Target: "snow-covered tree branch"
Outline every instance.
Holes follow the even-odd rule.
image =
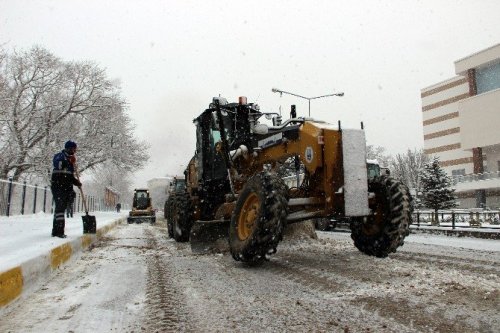
[[[119,87],[108,78],[104,69],[91,62],[65,62],[41,47],[34,47],[27,51],[0,52],[0,178],[12,177],[16,180],[33,174],[47,179],[50,169],[53,154],[62,149],[64,142],[70,139],[78,143],[78,149],[80,172],[108,162],[126,172],[143,166],[148,160],[148,145],[134,139],[132,124],[126,113],[127,105],[121,96]]]
[[[421,190],[420,174],[424,167],[425,163],[429,163],[429,157],[424,154],[423,150],[412,150],[408,149],[406,153],[402,154],[398,154],[393,158],[391,159],[389,167],[394,178],[400,179],[405,185],[412,189],[416,189],[417,193]]]

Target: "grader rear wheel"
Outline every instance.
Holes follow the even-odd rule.
[[[369,184],[369,192],[375,193],[375,200],[369,205],[372,211],[372,215],[368,216],[366,222],[355,218],[351,223],[351,237],[354,241],[355,246],[363,253],[379,257],[387,257],[389,253],[395,252],[398,247],[403,245],[404,239],[409,233],[409,227],[412,217],[412,208],[411,201],[412,199],[406,186],[400,182],[385,176],[381,176],[373,179]]]
[[[278,244],[281,239],[285,221],[287,214],[287,199],[286,186],[280,178],[267,172],[263,172],[250,178],[239,196],[235,209],[232,215],[229,233],[229,241],[231,254],[235,260],[251,263],[259,263],[266,259],[266,255],[274,253]]]
[[[178,195],[173,203],[172,208],[172,226],[173,238],[178,242],[185,242],[189,241],[190,230],[193,223],[192,218],[192,207],[191,202],[187,193],[183,195]]]
[[[174,238],[172,216],[173,216],[172,212],[173,206],[173,202],[174,198],[173,197],[169,197],[165,203],[164,214],[165,218],[167,222],[167,227],[168,237],[170,238]]]

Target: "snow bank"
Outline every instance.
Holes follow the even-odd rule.
[[[73,257],[83,249],[88,247],[113,227],[124,220],[126,213],[97,212],[91,214],[96,216],[97,224],[97,235],[83,234],[82,218],[80,214],[66,220],[65,232],[68,237],[64,239],[51,236],[52,224],[52,215],[43,213],[23,216],[0,217],[0,233],[1,237],[0,244],[0,307],[5,306],[18,297],[26,290],[30,290],[53,271]]]

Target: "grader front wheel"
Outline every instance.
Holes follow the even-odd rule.
[[[286,186],[280,178],[267,172],[262,172],[249,179],[239,197],[232,215],[229,233],[229,241],[231,254],[235,260],[251,263],[257,263],[266,259],[266,255],[274,253],[278,244],[281,239],[287,212],[287,199]]]
[[[379,257],[386,257],[390,252],[395,252],[397,248],[403,245],[404,239],[409,233],[409,226],[411,222],[411,216],[412,212],[411,199],[408,189],[404,184],[389,177],[383,176],[379,176],[370,181],[369,186],[369,192],[375,193],[375,197],[369,205],[373,213],[364,220],[358,219],[353,219],[350,226],[352,231],[351,237],[354,241],[355,246],[363,253]]]
[[[250,193],[243,204],[238,220],[237,231],[239,240],[242,241],[246,240],[252,233],[255,227],[256,220],[259,214],[261,206],[259,196],[255,193]]]

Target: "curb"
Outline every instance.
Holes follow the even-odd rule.
[[[16,267],[0,273],[0,310],[4,308],[15,300],[24,295],[31,290],[44,281],[56,270],[76,255],[88,248],[98,240],[105,234],[118,225],[125,222],[127,218],[121,218],[109,224],[96,230],[96,234],[85,234],[63,244],[51,249],[49,252],[29,260]]]

